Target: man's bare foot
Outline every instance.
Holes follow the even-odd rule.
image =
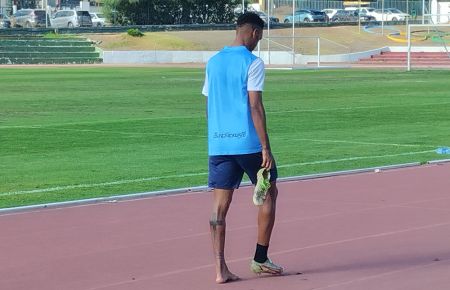
[[[231,282],[239,280],[240,278],[232,273],[228,270],[227,270],[223,272],[225,273],[218,274],[216,279],[216,283],[221,284],[229,282]]]

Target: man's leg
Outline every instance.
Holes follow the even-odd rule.
[[[268,246],[270,241],[272,231],[274,226],[276,209],[276,201],[278,193],[278,188],[277,190],[276,182],[271,182],[271,186],[268,193],[265,201],[263,205],[259,207],[258,218],[258,244],[265,246]]]
[[[216,275],[217,273],[216,282],[219,283],[225,283],[231,281],[238,280],[238,277],[230,272],[226,264],[224,254],[226,223],[226,216],[231,203],[234,190],[214,189],[213,197],[214,196],[212,213],[210,221],[210,228],[216,267]]]
[[[258,235],[257,246],[254,259],[251,264],[251,270],[258,274],[265,273],[276,274],[280,274],[283,272],[283,268],[275,264],[268,258],[267,253],[273,228],[274,227],[276,208],[276,202],[278,191],[275,180],[274,182],[272,182],[263,205],[259,207],[258,218]]]

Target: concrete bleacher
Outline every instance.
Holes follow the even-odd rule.
[[[450,66],[450,57],[448,53],[444,52],[411,52],[411,63],[420,65],[441,66]],[[407,52],[382,52],[382,53],[366,58],[360,59],[358,63],[370,65],[370,64],[379,65],[406,65],[407,61]]]
[[[102,59],[98,50],[92,42],[85,38],[54,38],[32,37],[0,37],[0,64],[84,64],[101,63]]]

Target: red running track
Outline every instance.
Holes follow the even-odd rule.
[[[394,289],[415,290],[449,290],[450,281],[450,163],[432,165],[309,180],[280,183],[277,221],[270,251],[271,258],[285,267],[287,275],[275,277],[268,276],[258,277],[250,273],[248,265],[254,250],[256,234],[256,209],[251,200],[251,187],[243,188],[236,192],[229,214],[226,256],[231,270],[241,277],[242,281],[216,286],[208,223],[210,212],[211,194],[206,192],[157,197],[128,201],[0,215],[0,290],[66,290],[191,289],[195,290],[214,289],[297,289],[366,290]]]

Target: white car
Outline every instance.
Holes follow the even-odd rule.
[[[322,12],[325,12],[328,18],[328,19],[332,19],[332,18],[339,10],[343,10],[341,9],[323,9]]]
[[[106,20],[106,19],[102,13],[89,13],[91,17],[92,21],[93,28],[94,27],[101,27],[105,26]]]
[[[375,17],[375,14],[374,13],[376,9],[371,7],[363,7],[361,8],[360,9],[360,15],[366,15]]]
[[[359,15],[364,16],[362,15],[372,16],[376,18],[375,14],[375,10],[377,9],[370,7],[360,7],[362,8],[354,7],[346,7],[345,10],[355,11],[359,11]]]
[[[54,28],[62,28],[69,27],[67,28],[82,27],[92,27],[92,21],[88,11],[65,10],[60,10],[55,13],[51,19],[51,26]]]
[[[407,17],[410,17],[410,15],[399,10],[400,9],[394,8],[388,8],[385,10],[387,10],[391,13],[392,17],[392,21],[402,21],[406,20]]]
[[[384,10],[384,15],[382,10],[380,9],[376,9],[373,13],[373,15],[377,21],[404,21],[409,15],[405,13],[404,13],[399,10],[395,8],[388,8]]]

